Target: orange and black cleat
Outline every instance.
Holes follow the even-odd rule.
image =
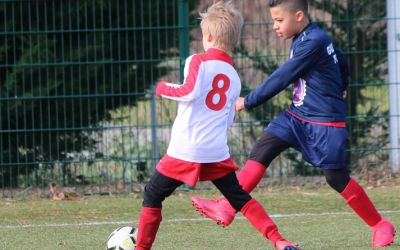
[[[292,242],[285,240],[280,240],[276,242],[275,247],[276,250],[301,250],[301,248],[296,244]]]

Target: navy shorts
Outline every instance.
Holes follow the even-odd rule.
[[[302,153],[303,159],[316,167],[319,167],[323,169],[340,169],[345,168],[347,164],[346,155],[346,141],[348,137],[348,133],[347,128],[320,125],[308,123],[300,120],[292,116],[286,112],[282,112],[279,116],[269,123],[266,129],[267,132],[272,134],[287,142],[298,151]]]

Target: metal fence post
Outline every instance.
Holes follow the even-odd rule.
[[[150,92],[151,98],[151,128],[152,148],[152,168],[155,168],[157,162],[159,157],[159,152],[157,136],[157,129],[158,125],[157,120],[156,106],[155,93],[155,87],[154,85],[151,89],[151,94]]]
[[[184,78],[184,66],[186,58],[189,56],[189,47],[190,43],[189,34],[189,5],[188,0],[179,0],[178,9],[179,34],[179,39],[180,61],[180,78],[182,82]]]
[[[389,125],[390,129],[389,133],[390,137],[390,160],[391,168],[393,173],[398,173],[400,169],[400,146],[400,94],[400,2],[397,0],[387,0],[387,24],[388,30],[387,34],[388,48],[388,73],[389,95]]]

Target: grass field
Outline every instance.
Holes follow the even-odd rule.
[[[141,195],[127,194],[127,195],[82,197],[75,200],[57,201],[36,198],[12,200],[0,200],[0,249],[14,250],[43,249],[49,250],[60,249],[75,249],[96,250],[105,249],[104,244],[107,237],[115,228],[136,223],[141,206]],[[370,230],[347,206],[339,195],[327,187],[323,186],[319,188],[311,187],[294,188],[290,187],[279,187],[267,190],[257,189],[253,194],[266,208],[277,224],[285,237],[300,244],[305,249],[336,249],[340,250],[361,249],[370,249]],[[153,250],[200,250],[247,249],[245,250],[272,249],[272,245],[266,240],[242,217],[238,216],[229,228],[221,228],[211,221],[200,217],[190,205],[190,198],[193,194],[208,197],[216,196],[217,191],[178,191],[164,202],[163,220]],[[400,229],[400,185],[396,183],[388,183],[377,188],[366,189],[380,211]],[[400,249],[400,240],[397,236],[394,245],[385,249]]]

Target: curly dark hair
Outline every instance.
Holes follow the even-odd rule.
[[[275,7],[281,5],[283,6],[292,12],[296,12],[296,11],[300,10],[304,12],[304,14],[308,16],[308,0],[269,0],[269,6],[271,7]]]

